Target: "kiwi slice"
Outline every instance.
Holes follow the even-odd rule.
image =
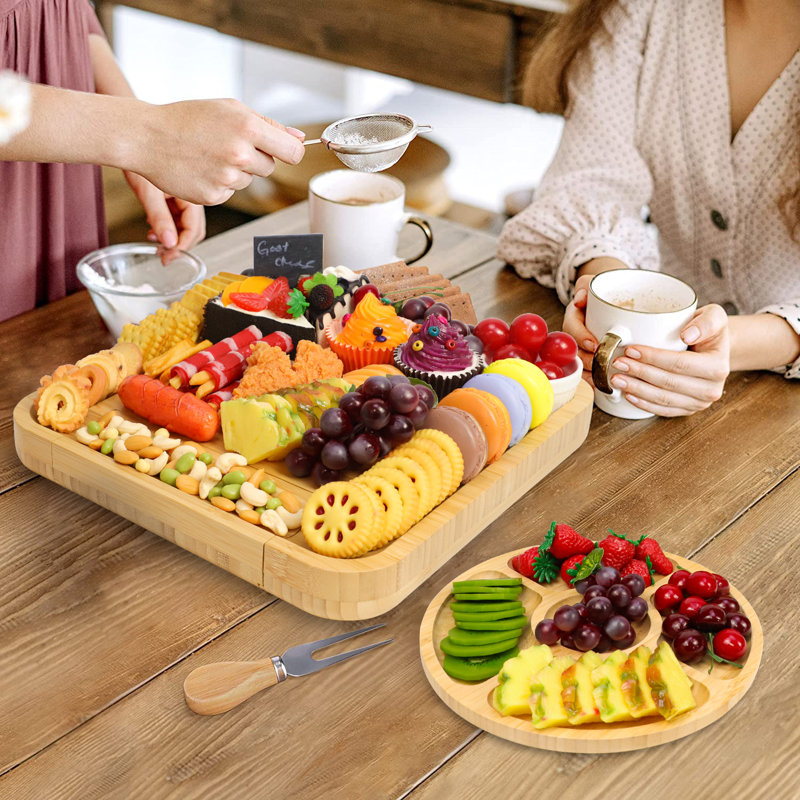
[[[472,646],[503,641],[509,639],[511,634],[516,636],[520,633],[522,629],[503,630],[495,631],[481,631],[465,630],[458,627],[453,627],[447,635],[451,643],[461,645]]]
[[[513,588],[521,589],[521,579],[508,578],[510,579],[497,579],[477,580],[457,581],[453,583],[453,592],[458,593],[481,592],[490,592],[496,590],[505,590]]]
[[[466,630],[489,631],[495,631],[521,629],[525,627],[528,623],[528,619],[524,615],[511,618],[488,621],[466,620],[455,620],[458,627]]]
[[[485,602],[477,601],[473,602],[465,601],[454,601],[449,604],[450,609],[455,612],[478,613],[492,611],[502,611],[512,609],[522,609],[522,601],[515,601],[507,601]]]
[[[512,608],[507,610],[471,613],[467,612],[453,612],[453,616],[456,622],[463,621],[490,621],[517,617],[525,612],[523,608]]]
[[[520,593],[518,589],[508,589],[506,590],[499,590],[493,593],[473,593],[463,594],[457,593],[453,596],[456,601],[465,601],[469,602],[478,601],[501,600],[516,600]]]
[[[477,645],[461,645],[454,643],[447,637],[442,640],[440,644],[442,651],[448,655],[471,658],[493,655],[511,649],[517,644],[519,638],[518,634],[503,641],[492,643],[485,643]]]
[[[505,662],[519,653],[518,647],[514,646],[510,649],[497,654],[483,657],[459,657],[445,654],[442,664],[444,671],[452,678],[465,681],[482,681],[494,676],[499,672]]]

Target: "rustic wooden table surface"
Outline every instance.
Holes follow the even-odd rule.
[[[709,410],[688,419],[624,421],[596,412],[585,444],[394,610],[381,617],[395,643],[315,676],[292,680],[220,717],[197,717],[183,704],[182,681],[193,668],[212,661],[261,659],[299,643],[361,626],[312,617],[25,469],[15,456],[10,413],[18,400],[35,388],[42,373],[112,343],[85,292],[0,324],[4,382],[0,413],[0,799],[129,798],[495,798],[632,797],[636,791],[652,798],[797,798],[800,743],[798,596],[800,505],[800,387],[772,374],[739,374],[730,378],[724,397]],[[765,632],[765,654],[754,684],[743,700],[720,721],[684,740],[627,755],[566,755],[518,747],[475,729],[437,700],[423,673],[418,652],[418,629],[425,607],[443,585],[469,566],[541,539],[552,518],[568,522],[594,539],[610,528],[630,534],[651,533],[668,549],[724,573],[755,605]],[[494,239],[434,218],[435,243],[427,263],[471,291],[479,317],[536,310],[557,326],[562,312],[552,293],[518,277],[493,258]],[[213,269],[238,270],[248,265],[253,234],[302,231],[306,212],[303,204],[209,240],[197,249]]]

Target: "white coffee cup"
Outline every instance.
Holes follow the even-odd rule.
[[[434,238],[427,221],[404,212],[405,188],[402,182],[393,176],[374,173],[362,173],[350,170],[335,170],[314,176],[309,183],[309,212],[311,233],[323,233],[323,258],[325,266],[343,265],[355,269],[367,268],[403,259],[409,264],[423,257],[430,249]],[[400,232],[407,223],[418,226],[425,235],[425,245],[421,252],[411,257],[397,255]]]
[[[681,351],[687,348],[679,334],[694,315],[697,305],[696,293],[689,285],[670,275],[649,270],[621,269],[601,273],[595,276],[589,286],[586,314],[586,327],[597,338],[599,345],[593,360],[592,375],[595,386],[595,405],[606,413],[626,419],[643,419],[654,415],[631,404],[610,383],[611,377],[620,372],[612,367],[614,359],[623,354],[625,346],[640,344],[673,351]]]

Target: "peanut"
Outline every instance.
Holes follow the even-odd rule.
[[[175,485],[179,490],[191,495],[198,495],[199,491],[199,482],[188,475],[181,474],[176,480]]]
[[[280,492],[276,495],[290,514],[294,514],[303,507],[303,506],[299,499],[291,492],[285,490]]]
[[[127,449],[135,452],[139,452],[144,449],[152,446],[152,440],[149,436],[145,436],[140,434],[132,434],[126,441],[126,445]]]
[[[140,457],[135,463],[135,469],[140,472],[148,475],[153,463],[151,459],[143,458]]]
[[[158,458],[164,451],[160,448],[151,445],[151,446],[141,448],[137,451],[141,458],[152,459]],[[133,449],[129,444],[127,449]]]
[[[104,439],[117,439],[120,435],[119,431],[114,427],[105,427],[99,435],[99,438]]]
[[[134,465],[139,459],[137,454],[128,450],[121,449],[114,454],[114,460],[118,463],[125,465]]]
[[[217,496],[212,498],[210,502],[216,507],[229,512],[235,510],[235,503],[231,500],[227,498],[221,496]]]

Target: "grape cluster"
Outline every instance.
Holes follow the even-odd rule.
[[[449,324],[459,332],[464,338],[471,350],[479,355],[483,353],[484,347],[483,342],[473,334],[474,326],[452,318],[452,311],[446,303],[435,301],[431,296],[420,296],[405,301],[400,310],[400,316],[408,319],[417,324],[421,324],[428,317],[434,314],[441,316],[448,320]]]
[[[370,376],[356,391],[345,394],[340,400],[338,407],[326,409],[321,416],[319,426],[305,431],[300,446],[286,456],[286,466],[295,477],[311,476],[317,486],[333,481],[341,480],[346,469],[361,471],[371,466],[397,446],[408,442],[426,419],[429,411],[435,405],[435,395],[429,386],[420,384],[412,385],[406,376],[400,375]]]
[[[633,624],[644,619],[648,612],[648,603],[641,595],[645,588],[644,580],[641,575],[633,573],[622,577],[616,568],[603,566],[593,575],[576,583],[575,588],[583,596],[583,600],[573,605],[563,605],[557,609],[552,619],[544,619],[536,626],[535,637],[542,644],[553,645],[559,642],[566,647],[584,652],[591,650],[601,653],[616,649],[624,649],[632,645],[637,635]]]
[[[670,577],[668,583],[658,588],[653,597],[656,608],[663,614],[662,633],[671,643],[676,656],[684,662],[691,662],[702,658],[708,650],[708,634],[722,634],[737,644],[734,652],[740,651],[732,660],[740,659],[746,650],[745,640],[751,633],[751,621],[740,609],[738,601],[730,595],[729,581],[721,575],[704,571],[677,570]],[[717,649],[716,637],[713,644]],[[729,658],[730,654],[723,656]]]

